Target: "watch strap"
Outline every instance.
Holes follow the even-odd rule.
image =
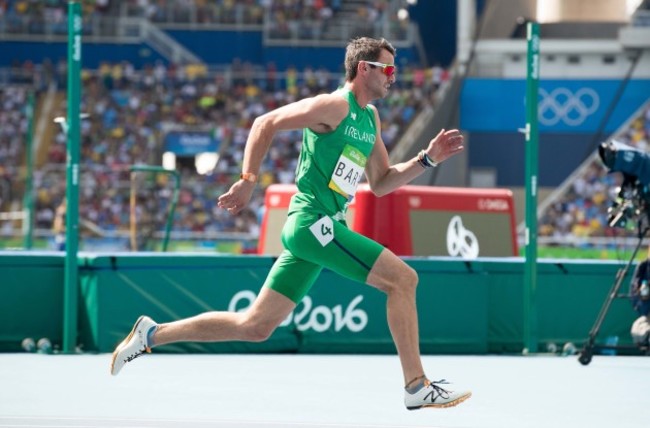
[[[240,175],[240,179],[254,183],[257,181],[257,175],[256,175],[252,173],[241,173]]]

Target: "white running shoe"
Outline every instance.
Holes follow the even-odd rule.
[[[157,325],[152,319],[146,316],[140,316],[136,322],[128,336],[118,345],[112,355],[111,370],[112,375],[117,375],[125,364],[142,355],[146,352],[151,354],[151,349],[148,345],[147,339],[147,335],[151,328]]]
[[[437,408],[443,408],[456,406],[471,397],[471,391],[453,391],[442,387],[439,385],[452,385],[444,379],[442,380],[430,382],[427,379],[423,388],[412,394],[405,390],[405,404],[408,410],[414,410],[426,407]]]

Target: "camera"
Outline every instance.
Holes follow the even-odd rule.
[[[608,210],[608,226],[613,227],[627,228],[631,221],[649,221],[646,217],[650,212],[650,190],[648,186],[650,182],[650,155],[635,148],[614,140],[600,144],[598,151],[600,157],[604,165],[612,172],[621,172],[624,178],[616,198]]]

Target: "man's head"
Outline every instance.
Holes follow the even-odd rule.
[[[351,40],[348,44],[346,50],[345,63],[346,77],[346,81],[350,82],[354,80],[357,75],[358,66],[361,61],[371,61],[376,62],[379,58],[383,50],[384,50],[394,57],[396,54],[396,50],[385,38],[375,39],[367,37],[361,37]]]

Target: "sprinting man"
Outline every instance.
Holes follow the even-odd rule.
[[[395,49],[387,40],[362,37],[352,40],[347,46],[345,59],[346,81],[343,87],[330,94],[324,94],[294,102],[262,115],[254,121],[244,150],[243,169],[239,179],[218,201],[219,206],[234,214],[240,212],[250,200],[262,162],[276,133],[283,130],[304,129],[302,148],[296,174],[297,193],[292,198],[281,237],[285,249],[273,266],[256,300],[245,313],[215,311],[168,323],[158,324],[148,317],[140,316],[130,333],[118,346],[112,356],[111,373],[116,376],[126,363],[157,346],[176,342],[265,341],[307,293],[323,268],[379,289],[387,294],[387,321],[400,358],[405,384],[405,406],[411,410],[426,407],[448,407],[457,405],[471,396],[471,392],[458,390],[445,381],[429,381],[421,363],[415,295],[418,278],[417,273],[393,253],[378,243],[349,229],[345,223],[346,211],[364,172],[371,189],[377,196],[385,195],[408,183],[424,172],[463,150],[463,138],[458,130],[441,130],[415,158],[391,166],[381,135],[379,112],[370,102],[385,97],[396,78]]]

